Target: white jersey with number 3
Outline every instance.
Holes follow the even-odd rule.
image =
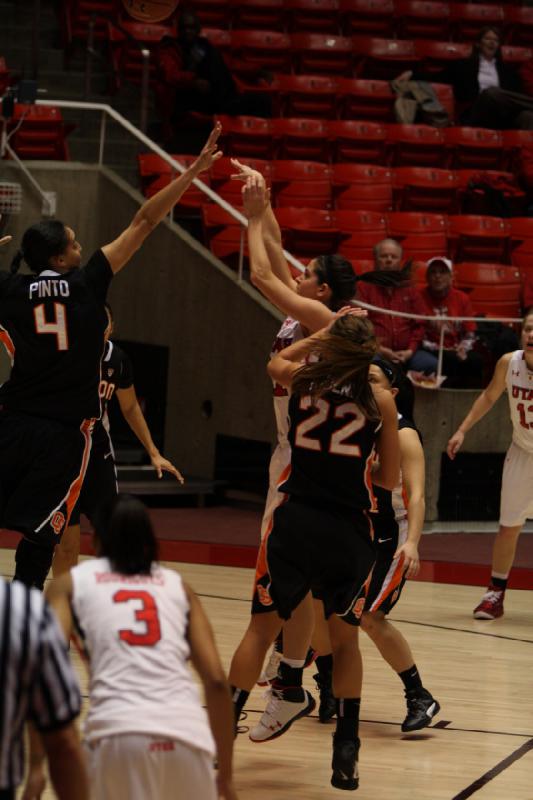
[[[187,662],[190,654],[187,638],[189,602],[178,572],[154,564],[150,575],[122,575],[113,572],[107,559],[101,558],[83,562],[72,570],[73,592],[72,602],[74,614],[89,655],[90,665],[90,709],[84,726],[87,741],[124,733],[142,733],[177,739],[210,753],[215,751],[206,713],[201,704],[199,694]]]
[[[524,350],[518,350],[513,353],[509,363],[506,378],[511,420],[513,427],[513,435],[512,439],[515,444],[527,452],[533,453],[533,372],[528,369],[525,359]]]

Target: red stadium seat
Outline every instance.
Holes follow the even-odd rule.
[[[419,60],[412,40],[408,40],[373,38],[361,36],[354,36],[352,40],[355,62],[355,75],[360,78],[370,78],[380,80],[391,80],[404,71],[415,67]]]
[[[505,201],[507,210],[514,216],[524,213],[526,200],[526,195],[519,185],[516,176],[510,172],[491,170],[460,170],[456,172],[459,182],[459,188],[463,201],[463,213],[487,215],[495,214],[493,192],[501,192]]]
[[[490,25],[501,27],[504,20],[504,15],[502,6],[493,4],[459,3],[453,2],[450,6],[450,19],[454,38],[459,41],[472,41],[476,39],[482,27]]]
[[[312,208],[275,208],[275,215],[283,231],[284,245],[289,251],[298,253],[303,256],[314,257],[321,254],[326,254],[337,251],[340,238],[340,233],[335,223],[334,217],[331,212]]]
[[[232,35],[230,31],[225,29],[211,28],[203,28],[201,33],[205,38],[231,60],[232,40]]]
[[[533,131],[529,130],[508,130],[502,132],[502,138],[504,154],[503,159],[503,164],[504,168],[510,171],[519,171],[521,168],[521,150],[524,146],[533,152]]]
[[[529,217],[516,217],[508,220],[507,223],[510,239],[511,257],[512,264],[523,270],[533,271],[533,218]]]
[[[277,31],[247,30],[238,31],[234,30],[231,35],[232,41],[232,57],[245,63],[274,72],[290,72],[291,66],[291,41],[288,35]]]
[[[470,44],[466,43],[461,43],[438,41],[422,40],[418,40],[414,42],[416,53],[423,63],[422,68],[423,72],[427,74],[437,73],[444,68],[452,61],[456,61],[460,59],[468,58],[471,53],[472,48]]]
[[[455,116],[455,101],[452,87],[446,84],[432,83],[432,87],[440,103],[448,113],[450,121],[453,123]]]
[[[232,24],[235,29],[268,30],[272,31],[277,30],[284,30],[285,17],[284,12],[284,4],[283,0],[229,0],[229,4],[232,11]]]
[[[292,33],[291,38],[294,65],[296,73],[341,75],[352,76],[352,42],[350,38],[320,33]]]
[[[527,47],[514,45],[503,45],[501,49],[503,61],[518,68],[523,64],[533,58],[533,49],[531,46]],[[533,41],[529,44],[533,44]]]
[[[243,233],[243,229],[239,222],[233,218],[230,214],[216,204],[204,204],[201,209],[202,221],[206,243],[214,254],[221,259],[239,255]],[[247,237],[244,233],[244,243]]]
[[[289,117],[316,117],[324,119],[334,119],[337,114],[337,102],[338,84],[336,79],[327,76],[279,75],[272,85],[273,92],[278,92],[281,98],[282,115]]]
[[[288,30],[293,31],[303,31],[335,34],[339,32],[338,0],[285,0],[284,5],[288,20]]]
[[[289,118],[276,119],[271,119],[272,135],[278,144],[276,150],[279,158],[303,159],[321,161],[327,161],[329,153],[329,128],[327,122],[317,119]]]
[[[60,108],[49,106],[29,105],[16,103],[14,107],[13,116],[8,123],[7,132],[10,137],[10,145],[21,159],[56,160],[68,160],[69,156],[66,136],[77,126],[64,123]]]
[[[194,0],[193,9],[198,16],[203,27],[224,28],[229,28],[231,24],[231,7],[227,0]]]
[[[507,40],[510,44],[530,46],[533,45],[533,8],[519,5],[516,3],[505,8],[505,16],[507,32]]]
[[[451,215],[448,221],[448,227],[454,261],[482,261],[502,263],[506,263],[508,258],[509,242],[508,229],[505,221],[501,218],[477,215]]]
[[[369,164],[338,163],[332,166],[332,182],[335,205],[336,209],[359,209],[383,212],[391,210],[392,206],[392,192],[391,171],[385,167]]]
[[[384,37],[392,37],[394,32],[393,28],[394,0],[339,0],[339,9],[342,29],[345,35],[356,35],[367,34]]]
[[[356,210],[337,210],[335,214],[335,220],[342,236],[342,241],[339,247],[339,252],[347,258],[352,259],[372,259],[374,245],[387,236],[386,219],[384,215],[374,211]],[[363,268],[356,268],[356,272],[367,271]]]
[[[448,38],[450,12],[449,3],[432,0],[395,0],[395,9],[396,31],[398,36],[403,39],[438,39],[443,40]]]
[[[407,257],[420,261],[426,261],[435,256],[448,256],[448,249],[446,216],[439,214],[433,214],[421,212],[391,212],[387,216],[388,235],[401,243]]]
[[[407,165],[412,166],[444,166],[446,162],[446,152],[444,146],[444,135],[442,129],[426,125],[412,125],[392,124],[387,126],[387,132],[386,139],[389,163],[395,166]]]
[[[521,298],[523,290],[522,279],[519,270],[512,267],[489,263],[466,263],[454,264],[454,282],[457,288],[467,292],[472,303],[473,309],[476,315],[518,318],[521,314]]]
[[[279,207],[296,207],[303,206],[324,209],[330,209],[332,205],[330,174],[330,167],[326,164],[310,161],[276,160],[272,164],[272,183],[275,205]]]
[[[482,128],[460,127],[446,128],[444,132],[446,146],[450,155],[449,166],[456,168],[470,168],[499,169],[503,161],[503,140],[501,132]]]
[[[107,39],[108,31],[108,22],[117,19],[118,4],[117,0],[69,0],[60,4],[61,39],[68,56],[75,41],[87,42],[90,22],[94,20],[94,37],[98,40]]]
[[[394,96],[388,82],[371,80],[338,78],[338,89],[341,118],[348,120],[354,119],[371,120],[382,122],[394,121],[393,105],[394,101]]]
[[[450,213],[458,210],[459,197],[458,192],[459,181],[456,173],[448,170],[425,167],[401,167],[393,170],[394,202],[395,209],[405,211],[427,211],[445,213]]]
[[[368,163],[385,163],[385,147],[386,127],[379,123],[367,121],[342,120],[329,122],[330,147],[333,161]]]
[[[149,49],[155,47],[164,35],[175,36],[175,28],[167,25],[150,23],[127,21],[122,21],[119,28],[109,22],[108,30],[110,50],[113,73],[114,88],[119,89],[123,80],[136,84],[140,84],[142,79],[143,63],[142,51],[143,47]],[[155,62],[151,57],[149,64],[150,83],[154,83],[156,79]]]
[[[224,115],[218,115],[217,120],[222,124],[224,152],[236,156],[270,159],[274,157],[274,146],[272,138],[272,131],[271,120],[248,116],[231,117]]]

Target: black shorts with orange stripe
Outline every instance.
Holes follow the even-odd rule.
[[[274,510],[272,528],[262,542],[258,558],[251,613],[276,611],[282,619],[289,619],[292,613],[312,588],[314,595],[323,600],[326,617],[335,614],[351,625],[359,625],[365,602],[366,585],[375,557],[371,534],[372,527],[367,513],[342,506],[335,506],[330,503],[316,503],[290,496],[287,501]]]
[[[404,566],[404,557],[393,558],[397,549],[406,539],[407,533],[407,519],[400,520],[399,522],[394,519],[382,517],[378,514],[372,514],[376,560],[367,593],[365,612],[372,612],[379,611],[385,614],[389,613],[398,601],[405,583]]]
[[[93,444],[88,465],[79,498],[73,511],[70,520],[71,525],[79,524],[80,517],[82,513],[94,524],[97,513],[100,509],[109,505],[118,494],[117,476],[114,453],[110,437],[99,420],[95,425],[95,430],[93,436]]]
[[[92,421],[84,421],[80,427],[66,425],[57,421],[9,412],[0,412],[0,526],[20,532],[28,539],[47,548],[58,543],[78,498],[89,457],[91,442]]]

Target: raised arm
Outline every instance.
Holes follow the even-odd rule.
[[[191,652],[191,660],[203,683],[208,714],[211,728],[217,749],[218,771],[217,775],[219,795],[227,800],[236,800],[236,794],[233,787],[232,764],[234,733],[234,714],[229,685],[220,660],[211,626],[198,598],[189,586],[185,585],[190,607],[188,636]]]
[[[294,375],[301,366],[313,346],[314,340],[323,334],[324,330],[322,329],[311,336],[298,341],[277,353],[272,357],[267,367],[268,373],[274,382],[279,384],[287,388],[291,387]]]
[[[168,460],[162,456],[155,444],[152,437],[145,418],[137,398],[134,386],[133,385],[127,388],[117,389],[116,394],[123,415],[128,424],[143,446],[148,454],[152,465],[156,471],[158,478],[162,478],[163,471],[170,472],[180,483],[184,483],[184,478],[176,467]]]
[[[262,217],[262,233],[263,239],[272,270],[277,277],[292,290],[296,291],[297,284],[292,275],[283,251],[281,231],[270,202],[270,196],[267,191],[265,207]],[[265,180],[261,173],[235,159],[231,159],[232,165],[239,171],[230,178],[246,182],[249,177],[255,177],[258,182],[266,186]]]
[[[244,213],[249,219],[248,240],[250,259],[251,281],[265,297],[287,315],[297,320],[311,333],[321,329],[335,316],[332,311],[319,301],[301,296],[286,284],[274,273],[263,238],[263,217],[268,200],[264,182],[252,176],[243,188]]]
[[[186,171],[144,203],[135,215],[129,226],[112,242],[103,246],[102,249],[114,273],[121,270],[143,243],[146,238],[171,210],[194,180],[202,172],[208,169],[222,154],[217,148],[217,142],[221,132],[221,127],[218,122],[212,131],[206,144],[197,158]]]
[[[447,455],[453,460],[461,447],[464,441],[465,434],[490,410],[506,388],[506,377],[507,371],[512,354],[508,352],[498,360],[493,377],[489,384],[474,402],[469,412],[455,433],[450,439],[447,446]]]

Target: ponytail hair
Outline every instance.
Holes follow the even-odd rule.
[[[69,241],[64,223],[58,220],[45,220],[30,226],[23,234],[21,245],[11,264],[11,273],[16,273],[20,267],[21,261],[25,261],[33,273],[38,274],[49,267],[49,262],[52,257],[61,255],[67,248]]]
[[[109,559],[113,571],[125,575],[150,574],[153,562],[158,561],[158,549],[157,542],[147,510],[143,503],[136,498],[120,493],[114,500],[99,512],[95,521],[96,538],[99,544],[99,555]]]
[[[328,306],[331,310],[336,311],[349,303],[354,297],[356,290],[356,283],[357,279],[350,261],[338,254],[324,255],[318,256],[315,260],[315,267],[314,271],[320,284],[326,283],[329,287],[332,293]]]
[[[380,369],[388,380],[390,387],[398,389],[395,399],[396,406],[399,413],[406,419],[414,425],[414,406],[415,398],[414,387],[402,368],[379,354],[373,358],[372,363]]]
[[[376,420],[381,418],[368,377],[368,368],[378,348],[372,324],[364,317],[346,314],[335,321],[326,335],[316,339],[310,352],[311,360],[296,371],[292,381],[291,392],[298,395],[311,395],[314,399],[336,388],[346,390],[349,396],[361,409],[367,418]]]

